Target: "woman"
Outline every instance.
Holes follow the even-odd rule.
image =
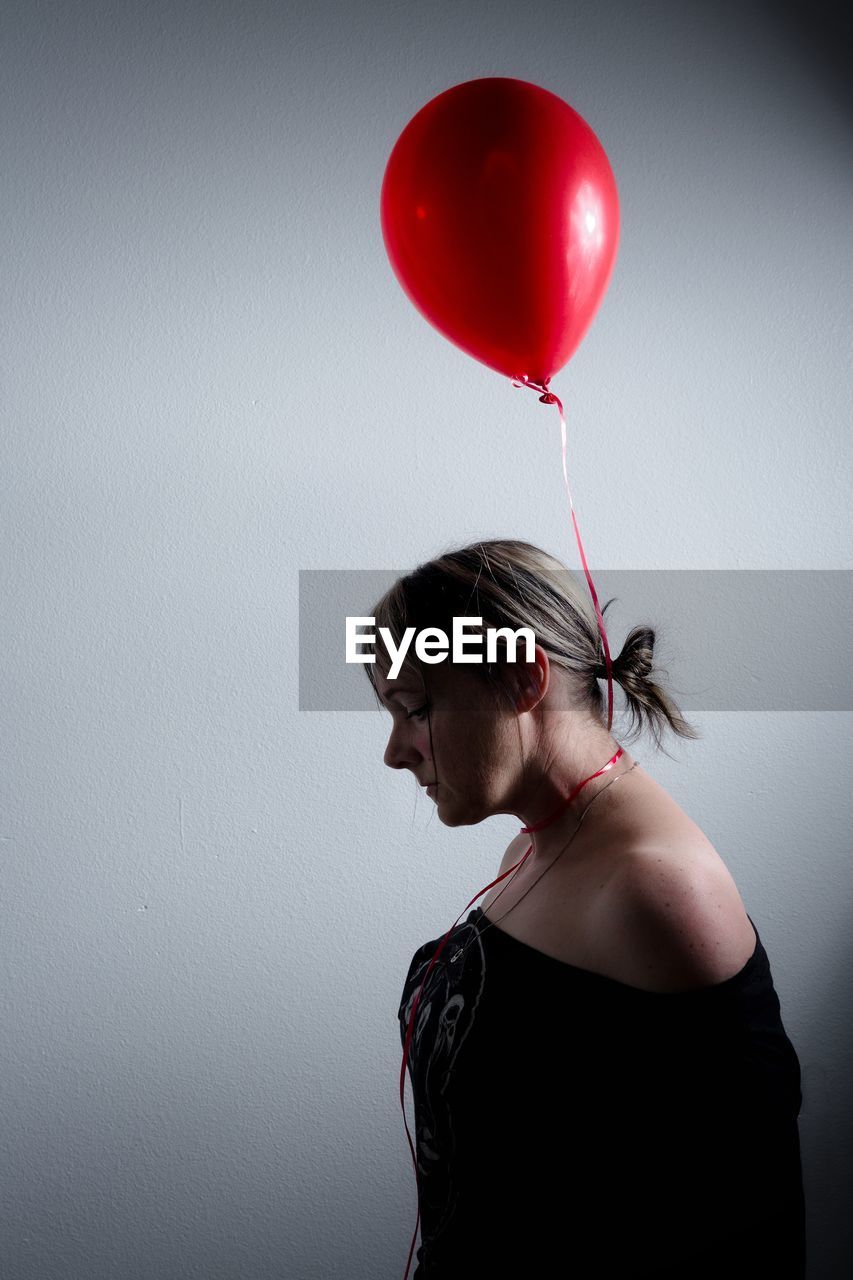
[[[503,877],[452,933],[430,969],[443,934],[420,947],[410,963],[399,1011],[402,1043],[419,993],[407,1062],[414,1098],[421,1235],[416,1280],[495,1275],[637,1278],[802,1277],[805,1273],[804,1207],[797,1118],[801,1104],[799,1061],[783,1026],[766,953],[725,863],[699,827],[606,729],[604,652],[593,607],[563,564],[528,542],[481,541],[446,554],[399,580],[370,612],[398,646],[407,627],[439,627],[450,637],[455,616],[482,617],[482,627],[530,627],[536,638],[534,659],[469,665],[419,663],[413,648],[395,679],[380,644],[368,675],[393,724],[384,759],[389,768],[409,770],[430,793],[445,826],[470,826],[496,814],[514,814],[524,825],[500,863]],[[654,630],[633,629],[612,669],[636,725],[650,728],[659,748],[664,726],[685,738],[699,737],[653,677]]]

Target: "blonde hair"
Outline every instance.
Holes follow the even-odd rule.
[[[375,619],[375,635],[385,626],[398,646],[407,627],[439,627],[450,636],[453,616],[480,616],[487,627],[530,628],[552,664],[566,672],[569,707],[607,729],[606,676],[596,676],[596,670],[605,665],[605,654],[593,603],[588,590],[560,561],[537,546],[523,541],[504,539],[475,542],[432,559],[396,581],[368,613]],[[696,740],[702,735],[682,717],[678,707],[656,678],[653,660],[656,631],[649,625],[633,627],[612,667],[613,681],[621,686],[631,718],[626,744],[649,728],[660,751],[663,731],[668,727],[675,735]],[[497,697],[507,695],[499,664],[484,663],[464,667],[492,687]],[[429,665],[423,666],[411,646],[403,666],[427,680]],[[376,664],[385,676],[391,664],[384,646],[377,643]],[[371,663],[364,666],[379,701]],[[477,628],[468,626],[467,636],[477,635]],[[602,607],[602,617],[613,602],[612,598]]]

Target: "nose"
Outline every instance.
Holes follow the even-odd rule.
[[[391,768],[398,769],[408,768],[415,772],[422,763],[425,758],[401,724],[392,728],[383,758],[385,765]]]

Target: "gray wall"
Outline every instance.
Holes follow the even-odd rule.
[[[300,712],[298,697],[298,569],[409,569],[441,548],[477,537],[522,537],[579,566],[562,479],[558,416],[443,339],[410,305],[389,268],[378,225],[378,192],[389,151],[408,119],[438,91],[479,75],[516,75],[558,92],[590,122],[607,150],[621,191],[622,241],[611,286],[589,335],[553,385],[568,406],[570,483],[590,569],[850,569],[850,105],[839,76],[839,35],[791,6],[736,3],[321,4],[32,4],[2,6],[3,433],[0,437],[2,1010],[0,1042],[0,1272],[5,1280],[319,1280],[402,1277],[416,1218],[415,1178],[399,1105],[398,999],[411,952],[445,930],[493,875],[516,821],[446,829],[411,779],[382,766],[388,723],[378,711]],[[805,1073],[804,1140],[812,1280],[847,1274],[853,1260],[846,1198],[853,1181],[851,1142],[851,716],[849,711],[702,711],[698,744],[668,740],[672,760],[640,741],[632,751],[702,826],[728,863],[770,955],[785,1020]],[[614,634],[644,620],[612,608]]]

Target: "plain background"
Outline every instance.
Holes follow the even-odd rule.
[[[414,309],[393,277],[379,231],[378,194],[389,151],[412,114],[448,86],[489,74],[529,79],[564,97],[592,126],[608,153],[621,194],[622,236],[612,283],[586,340],[553,384],[568,408],[570,482],[590,569],[850,569],[851,103],[843,81],[843,29],[828,8],[750,3],[315,3],[25,3],[2,6],[3,345],[0,864],[2,875],[0,1087],[0,1270],[5,1280],[393,1280],[402,1277],[416,1218],[415,1179],[399,1103],[398,999],[414,948],[444,932],[495,872],[517,823],[507,816],[473,828],[445,829],[409,775],[384,769],[385,715],[297,710],[299,569],[410,569],[443,547],[485,537],[522,537],[579,566],[561,471],[558,416],[443,339]],[[853,1040],[850,713],[693,713],[702,741],[667,740],[672,760],[640,741],[631,750],[702,827],[728,863],[769,953],[786,1026],[801,1058],[811,1280],[849,1274]],[[654,619],[618,616],[616,630]]]

